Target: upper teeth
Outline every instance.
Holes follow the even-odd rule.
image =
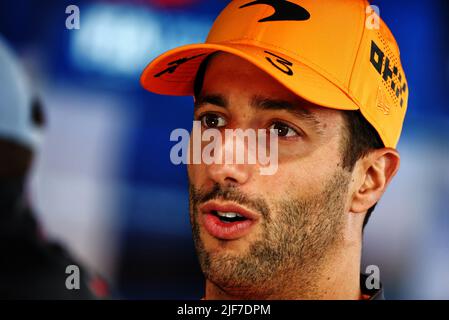
[[[217,214],[222,217],[233,218],[237,217],[241,217],[243,216],[239,214],[234,212],[225,212],[217,211]]]

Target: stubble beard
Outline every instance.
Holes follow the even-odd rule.
[[[339,170],[328,181],[322,190],[313,196],[301,197],[297,195],[290,195],[272,205],[277,214],[272,214],[265,199],[257,196],[246,196],[233,187],[224,189],[216,184],[212,191],[203,192],[190,185],[190,217],[194,242],[201,268],[205,277],[226,293],[241,298],[255,299],[286,298],[301,295],[306,297],[308,293],[316,291],[317,277],[320,277],[321,268],[333,250],[337,250],[342,237],[345,203],[350,176],[347,171]],[[241,254],[230,253],[225,250],[210,252],[206,250],[200,235],[198,205],[211,199],[219,199],[233,201],[258,212],[262,215],[260,237],[249,245],[249,249]]]

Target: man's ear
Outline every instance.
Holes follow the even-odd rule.
[[[357,175],[354,193],[351,205],[350,211],[356,213],[361,213],[365,212],[375,204],[377,203],[385,191],[390,182],[397,172],[400,165],[400,154],[394,149],[390,148],[374,149],[367,155],[358,161],[359,162],[356,166],[356,170],[354,171]]]

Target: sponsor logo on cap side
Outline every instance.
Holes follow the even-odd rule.
[[[381,76],[387,88],[390,87],[396,98],[400,99],[399,102],[400,107],[402,108],[404,102],[403,95],[406,92],[407,88],[406,82],[402,83],[402,79],[403,77],[399,70],[397,66],[392,64],[390,59],[374,41],[371,42],[370,61],[372,65]],[[394,75],[396,79],[393,78],[393,74]]]
[[[383,88],[382,90],[382,85],[379,85],[377,99],[377,108],[385,115],[389,115],[390,113],[390,107],[387,103],[386,101],[386,97]]]

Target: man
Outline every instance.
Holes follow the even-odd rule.
[[[33,95],[27,84],[24,73],[14,55],[4,40],[0,36],[0,178],[0,299],[93,299],[103,297],[107,294],[107,286],[101,278],[91,276],[60,245],[48,241],[44,236],[35,219],[34,214],[25,196],[25,187],[28,174],[32,163],[33,155],[39,145],[39,137],[45,121],[43,111],[39,102]],[[74,275],[74,266],[79,268],[79,282],[69,276]]]
[[[310,0],[266,1],[234,0],[228,5],[216,20],[205,43],[186,46],[172,50],[157,58],[147,66],[141,77],[143,87],[155,93],[175,95],[193,95],[195,99],[194,118],[202,123],[202,130],[251,129],[265,129],[278,136],[278,168],[274,175],[260,175],[261,164],[212,163],[190,164],[188,170],[190,185],[190,214],[194,239],[201,267],[206,279],[205,299],[383,299],[381,287],[369,287],[360,271],[363,229],[371,213],[399,168],[400,158],[396,148],[407,106],[408,90],[395,39],[385,24],[373,11],[367,1],[322,1]],[[224,143],[220,152],[225,153],[228,144]]]

